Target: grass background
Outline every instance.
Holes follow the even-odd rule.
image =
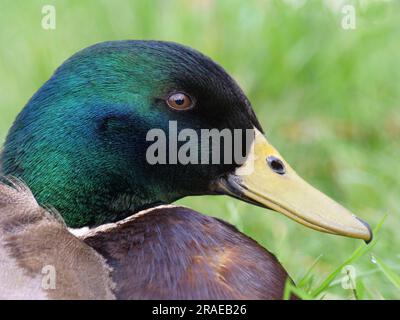
[[[78,50],[97,42],[116,39],[158,39],[176,41],[193,47],[212,57],[231,73],[248,95],[269,138],[298,172],[304,178],[375,226],[388,214],[374,247],[351,264],[356,273],[358,299],[400,299],[400,290],[396,281],[400,270],[400,87],[400,1],[343,1],[293,0],[289,1],[189,0],[175,1],[81,0],[11,1],[1,0],[0,6],[0,138],[2,142],[14,118],[31,96],[63,61]],[[318,287],[333,270],[337,269],[338,275],[321,294],[312,297],[354,299],[356,292],[341,287],[341,265],[362,243],[356,240],[324,234],[308,229],[278,214],[225,197],[199,197],[184,199],[179,202],[204,213],[225,219],[275,253],[297,283],[318,258],[315,266],[302,284],[305,290]],[[57,15],[56,30],[44,30],[41,26],[41,9],[44,4],[55,4]],[[346,3],[355,5],[357,17],[355,30],[344,30],[341,26],[342,15],[341,6]]]

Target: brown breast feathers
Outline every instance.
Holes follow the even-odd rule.
[[[241,233],[234,227],[220,220],[203,215],[187,208],[171,206],[161,206],[143,212],[118,223],[105,225],[92,230],[83,237],[84,241],[104,256],[113,269],[113,279],[117,286],[115,293],[118,299],[281,299],[285,282],[288,276],[275,257],[253,240]]]

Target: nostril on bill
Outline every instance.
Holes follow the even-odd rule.
[[[266,160],[270,168],[275,172],[282,175],[285,174],[286,170],[284,163],[278,158],[274,156],[268,156]]]

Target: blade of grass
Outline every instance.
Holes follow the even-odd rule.
[[[379,258],[376,256],[374,256],[376,263],[382,272],[386,277],[393,285],[399,289],[400,289],[400,276],[399,276],[386,264]]]
[[[290,298],[291,291],[290,284],[290,279],[287,279],[285,284],[283,296],[283,300],[289,300]]]
[[[290,279],[287,279],[284,290],[283,300],[290,300],[292,294],[296,295],[299,298],[303,300],[311,300],[314,298],[311,296],[306,292],[300,288],[296,287],[291,281]]]
[[[365,297],[365,286],[362,280],[357,277],[356,282],[356,288],[355,293],[356,291],[356,296],[357,300],[363,300]]]
[[[297,287],[302,288],[307,284],[309,277],[310,279],[311,273],[314,269],[321,258],[322,256],[322,254],[315,259],[309,268],[304,275],[299,281],[297,285]]]
[[[348,265],[355,262],[355,261],[368,252],[374,247],[377,242],[377,238],[375,235],[375,238],[370,244],[366,245],[362,245],[356,249],[350,257],[341,264],[332,272],[325,279],[320,286],[313,290],[310,294],[315,298],[327,289],[335,278],[340,273],[344,266]],[[376,236],[387,216],[386,214],[375,228],[373,232]]]

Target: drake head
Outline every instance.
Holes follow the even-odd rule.
[[[121,219],[142,209],[161,203],[169,203],[185,196],[208,194],[226,194],[254,204],[273,209],[307,226],[321,231],[369,240],[373,237],[368,226],[344,208],[303,181],[268,142],[247,98],[232,78],[218,65],[197,51],[174,43],[153,41],[120,41],[97,44],[77,53],[65,62],[31,99],[19,115],[9,132],[2,155],[2,174],[18,177],[27,183],[40,203],[56,207],[70,227],[96,225]],[[163,130],[169,144],[174,143],[171,138],[171,122],[178,132],[188,128],[201,137],[201,131],[215,129],[219,131],[254,130],[250,139],[224,139],[233,151],[239,140],[245,160],[240,162],[212,143],[206,152],[206,159],[221,152],[221,161],[191,162],[168,161],[162,164],[149,162],[147,155],[154,142],[149,140],[149,132],[154,129]],[[165,148],[165,159],[174,158],[177,150],[185,144],[196,148],[191,150],[203,157],[204,150],[201,139],[178,139],[174,148]]]

